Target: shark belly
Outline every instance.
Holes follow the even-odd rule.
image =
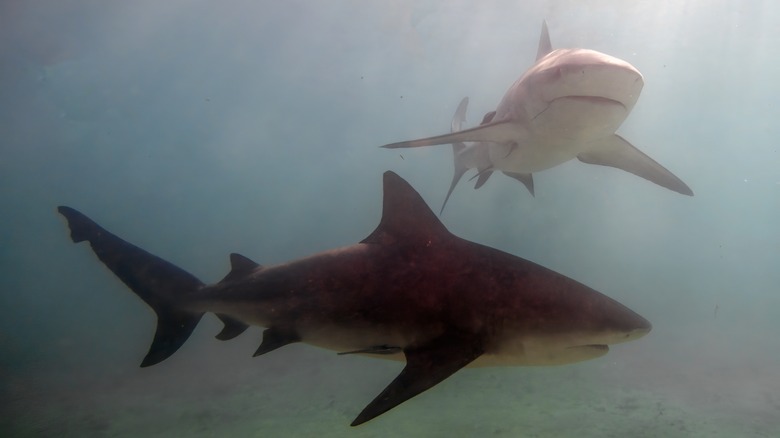
[[[516,333],[506,333],[507,337],[467,366],[471,368],[480,367],[515,366],[537,366],[560,365],[588,360],[608,354],[609,348],[606,344],[579,344],[569,336],[520,336]],[[419,333],[430,333],[430,327],[419,328],[413,332],[404,333],[393,327],[366,327],[362,330],[357,330],[353,327],[316,325],[309,327],[299,327],[302,341],[310,345],[337,352],[346,352],[360,350],[368,346],[391,346],[403,349],[415,342],[427,341],[419,337]],[[364,353],[360,355],[387,360],[404,361],[405,355],[400,351],[389,354],[378,354]]]
[[[494,168],[507,172],[532,173],[548,169],[575,158],[581,153],[591,150],[593,144],[612,136],[628,115],[628,110],[620,103],[606,98],[582,96],[568,96],[555,99],[529,122],[528,135],[518,143],[488,143],[489,158]]]

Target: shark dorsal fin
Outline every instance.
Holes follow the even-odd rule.
[[[408,244],[412,243],[429,244],[449,238],[451,235],[418,193],[411,185],[392,171],[386,171],[383,178],[383,211],[380,223],[374,231],[360,243],[377,244]]]
[[[232,281],[246,276],[258,268],[262,266],[242,255],[235,253],[231,253],[230,256],[231,270],[220,282]]]
[[[552,51],[552,48],[546,20],[543,20],[542,27],[537,54],[536,60],[538,61]]]

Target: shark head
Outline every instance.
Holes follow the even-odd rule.
[[[522,282],[518,283],[515,299],[506,305],[511,314],[501,333],[486,351],[485,355],[475,362],[474,366],[522,366],[559,365],[583,361],[605,355],[609,350],[609,346],[638,339],[649,333],[652,327],[649,321],[617,301],[583,284],[540,267],[538,271],[525,275]]]
[[[569,279],[558,277],[552,288],[540,283],[529,296],[528,289],[518,295],[522,300],[522,304],[510,305],[513,309],[512,322],[505,327],[504,336],[499,337],[486,354],[475,362],[475,366],[516,365],[559,365],[587,360],[604,355],[609,351],[609,346],[638,339],[650,332],[652,326],[650,322],[632,310],[613,299],[595,291],[584,285]],[[537,281],[533,276],[527,282],[536,285]]]
[[[623,122],[635,105],[644,84],[642,74],[628,62],[597,51],[577,48],[554,50],[543,57],[517,81],[504,99],[505,105],[499,107],[499,113],[516,115],[522,111],[529,120],[535,120],[539,117],[551,117],[543,113],[551,109],[558,124],[572,123],[572,116],[565,116],[569,113],[584,119],[582,123],[587,125],[594,122],[598,125],[605,125],[610,134]],[[522,109],[511,107],[518,102],[522,102]]]

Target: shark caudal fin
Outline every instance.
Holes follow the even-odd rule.
[[[441,215],[455,187],[464,174],[468,171],[468,167],[463,161],[461,154],[467,146],[462,142],[456,142],[452,144],[453,151],[454,173],[450,186],[442,206],[439,214]],[[466,114],[469,98],[464,97],[457,108],[451,123],[451,132],[457,132],[461,130],[466,119]]]
[[[100,261],[107,267],[137,295],[153,309],[157,316],[157,326],[153,341],[147,354],[141,363],[141,367],[151,366],[165,360],[180,348],[189,337],[204,313],[187,311],[176,305],[188,294],[202,287],[203,283],[192,275],[170,263],[131,244],[110,233],[86,216],[73,208],[60,206],[57,211],[67,219],[71,238],[76,243],[87,240]]]

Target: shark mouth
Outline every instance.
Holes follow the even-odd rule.
[[[599,105],[618,105],[622,107],[627,110],[626,106],[620,101],[601,96],[568,95],[570,96],[563,96],[553,99],[550,103],[554,102],[561,99],[567,99],[581,101]]]
[[[561,100],[573,100],[581,102],[585,102],[593,105],[608,106],[612,106],[617,105],[624,109],[622,110],[628,111],[625,105],[620,101],[600,96],[570,95],[567,95],[554,98],[547,103],[547,106],[532,118],[533,121],[548,110],[554,102]]]
[[[605,353],[609,351],[609,346],[604,344],[586,344],[588,345],[584,345],[567,347],[567,349],[587,349],[604,351]]]

